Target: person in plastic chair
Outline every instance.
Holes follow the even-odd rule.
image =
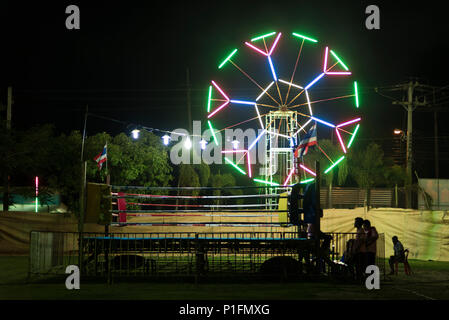
[[[389,263],[391,272],[390,270],[389,276],[394,274],[394,264],[397,262],[404,262],[405,257],[404,254],[404,248],[401,242],[399,241],[397,236],[393,236],[392,239],[393,244],[394,248],[394,256],[390,256]]]

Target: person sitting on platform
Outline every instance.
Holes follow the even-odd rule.
[[[341,262],[347,265],[352,265],[354,262],[354,251],[355,239],[349,239],[346,244],[346,249],[344,252],[340,261]]]
[[[401,242],[399,241],[397,236],[392,236],[392,240],[394,247],[394,256],[390,256],[389,262],[390,268],[390,275],[394,275],[394,264],[397,262],[404,262],[405,257],[404,248]]]
[[[320,232],[320,239],[323,239],[322,243],[320,247],[320,255],[321,259],[320,264],[321,264],[320,269],[322,272],[326,272],[325,267],[327,263],[331,269],[331,273],[332,272],[335,265],[335,264],[331,259],[331,242],[334,238],[330,235]]]
[[[377,246],[376,245],[378,237],[379,237],[376,229],[373,225],[372,227],[371,224],[369,220],[364,220],[363,223],[363,228],[365,232],[366,236],[365,245],[366,246],[366,250],[364,262],[364,268],[363,272],[365,272],[367,266],[371,265],[375,265],[375,262]]]

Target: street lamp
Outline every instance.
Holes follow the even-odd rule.
[[[162,138],[164,146],[165,145],[166,146],[168,145],[170,140],[170,136],[166,135],[165,134]]]
[[[139,137],[140,130],[136,129],[135,129],[131,131],[133,139],[138,139]]]
[[[192,146],[192,141],[191,143],[190,137],[187,137],[185,143],[184,142],[184,147],[188,150],[190,150]]]
[[[404,134],[403,130],[398,129],[394,129],[393,133],[396,135],[403,135]]]
[[[207,149],[206,148],[207,143],[206,140],[202,139],[200,142],[201,148],[203,150]]]

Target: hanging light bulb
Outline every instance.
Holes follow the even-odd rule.
[[[237,149],[239,144],[239,141],[235,140],[233,142],[232,140],[233,149]]]
[[[166,147],[169,143],[171,138],[169,137],[171,136],[165,135],[162,137],[163,143]]]
[[[136,129],[135,129],[131,132],[132,134],[133,139],[138,139],[139,137],[140,130]]]
[[[203,150],[205,150],[206,149],[207,141],[206,142],[203,138],[200,142],[201,148]]]
[[[192,145],[192,143],[189,136],[188,138],[187,136],[185,143],[184,142],[184,146],[187,150],[191,149]]]

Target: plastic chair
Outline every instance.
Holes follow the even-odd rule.
[[[409,250],[407,249],[405,250],[404,251],[404,258],[402,262],[404,265],[404,271],[406,275],[411,275],[412,273],[411,268],[408,262],[408,258]],[[398,266],[399,262],[397,260],[395,263],[395,273],[397,276],[398,272]]]

